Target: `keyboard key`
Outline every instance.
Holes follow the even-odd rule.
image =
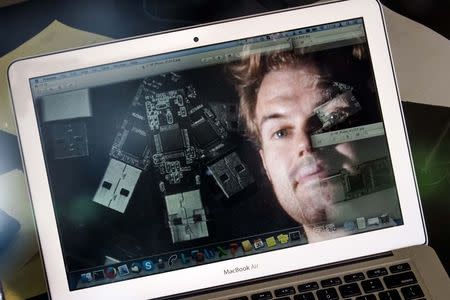
[[[231,300],[248,300],[248,297],[246,296],[241,296],[239,297],[238,297],[230,299]]]
[[[401,263],[403,264],[394,265],[389,267],[390,272],[393,273],[397,273],[410,270],[411,268],[409,264],[407,263]]]
[[[378,295],[380,300],[401,300],[401,298],[397,290],[391,290],[387,291],[384,291],[379,293]]]
[[[361,272],[358,273],[350,274],[344,276],[344,281],[347,283],[349,283],[357,281],[361,281],[365,279],[365,277],[363,273]]]
[[[333,277],[335,278],[331,278],[323,280],[321,282],[322,287],[325,288],[342,284],[342,280],[338,277]]]
[[[307,292],[309,293],[305,293],[299,294],[294,296],[294,300],[315,300],[314,294],[311,292]]]
[[[300,293],[314,290],[319,289],[319,286],[317,282],[310,282],[308,283],[299,285],[298,288],[298,289]]]
[[[326,289],[318,290],[316,293],[319,300],[338,300],[339,298],[339,297],[335,288],[328,288]]]
[[[412,285],[414,286],[410,286],[401,288],[401,292],[406,300],[412,299],[416,299],[425,295],[419,285]]]
[[[378,291],[380,291],[384,289],[380,279],[376,278],[372,279],[369,279],[361,282],[361,285],[366,293],[372,293]]]
[[[385,268],[378,268],[376,269],[370,270],[366,272],[368,277],[371,278],[387,275],[388,273],[387,269]]]
[[[292,287],[287,287],[275,290],[274,292],[276,297],[281,297],[289,295],[295,294],[295,290],[294,287],[290,286]]]
[[[370,294],[368,295],[360,296],[355,298],[355,300],[376,300],[376,296],[374,294]]]
[[[251,295],[251,299],[254,300],[265,300],[272,299],[272,293],[269,291],[265,291],[267,292],[262,292],[255,294]]]
[[[383,278],[384,282],[389,289],[398,287],[411,284],[417,283],[417,281],[412,271],[409,272],[401,273],[393,275],[390,275]]]
[[[277,298],[275,299],[278,300],[291,300],[291,299],[288,295],[287,297]]]
[[[339,290],[343,298],[354,297],[360,295],[361,295],[361,291],[357,283],[350,283],[352,284],[348,284],[339,286]]]

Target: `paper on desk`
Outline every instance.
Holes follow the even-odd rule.
[[[383,7],[395,69],[399,86],[401,99],[404,100],[418,103],[450,107],[449,87],[450,65],[450,41],[427,27],[409,19],[385,7]]]
[[[7,281],[10,286],[8,297],[14,294],[31,296],[45,292],[45,284],[43,284],[42,269],[40,268],[39,257],[36,256],[38,249],[31,205],[28,195],[23,172],[15,170],[0,176],[0,208],[19,221],[21,228],[15,240],[10,244],[8,248],[0,257],[0,278]],[[16,130],[12,111],[7,78],[7,69],[10,63],[18,58],[40,54],[69,48],[78,47],[110,40],[110,38],[72,28],[55,20],[40,33],[11,52],[0,58],[0,129],[16,135]],[[23,284],[14,284],[19,281]],[[23,298],[18,295],[17,299]]]
[[[7,68],[11,62],[18,58],[41,54],[69,48],[84,46],[91,44],[108,41],[111,38],[100,35],[80,30],[70,27],[55,20],[41,32],[14,50],[0,58],[0,129],[12,134],[16,134],[16,130],[11,105],[7,76]]]

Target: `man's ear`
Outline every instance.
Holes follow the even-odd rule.
[[[268,169],[267,169],[265,160],[264,155],[264,153],[262,147],[259,151],[259,152],[263,166],[265,170],[265,172],[269,180],[270,181],[272,182]]]

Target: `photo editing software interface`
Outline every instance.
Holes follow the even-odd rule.
[[[365,232],[403,224],[365,32],[363,19],[359,18],[272,34],[50,75],[30,80],[57,224],[69,285],[72,290],[176,270]]]

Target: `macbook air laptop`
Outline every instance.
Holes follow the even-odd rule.
[[[375,1],[348,0],[248,17],[18,60],[10,66],[8,74],[24,163],[50,295],[54,299],[152,299],[156,298],[193,299],[449,299],[449,279],[433,250],[427,246],[427,237],[380,4]]]

